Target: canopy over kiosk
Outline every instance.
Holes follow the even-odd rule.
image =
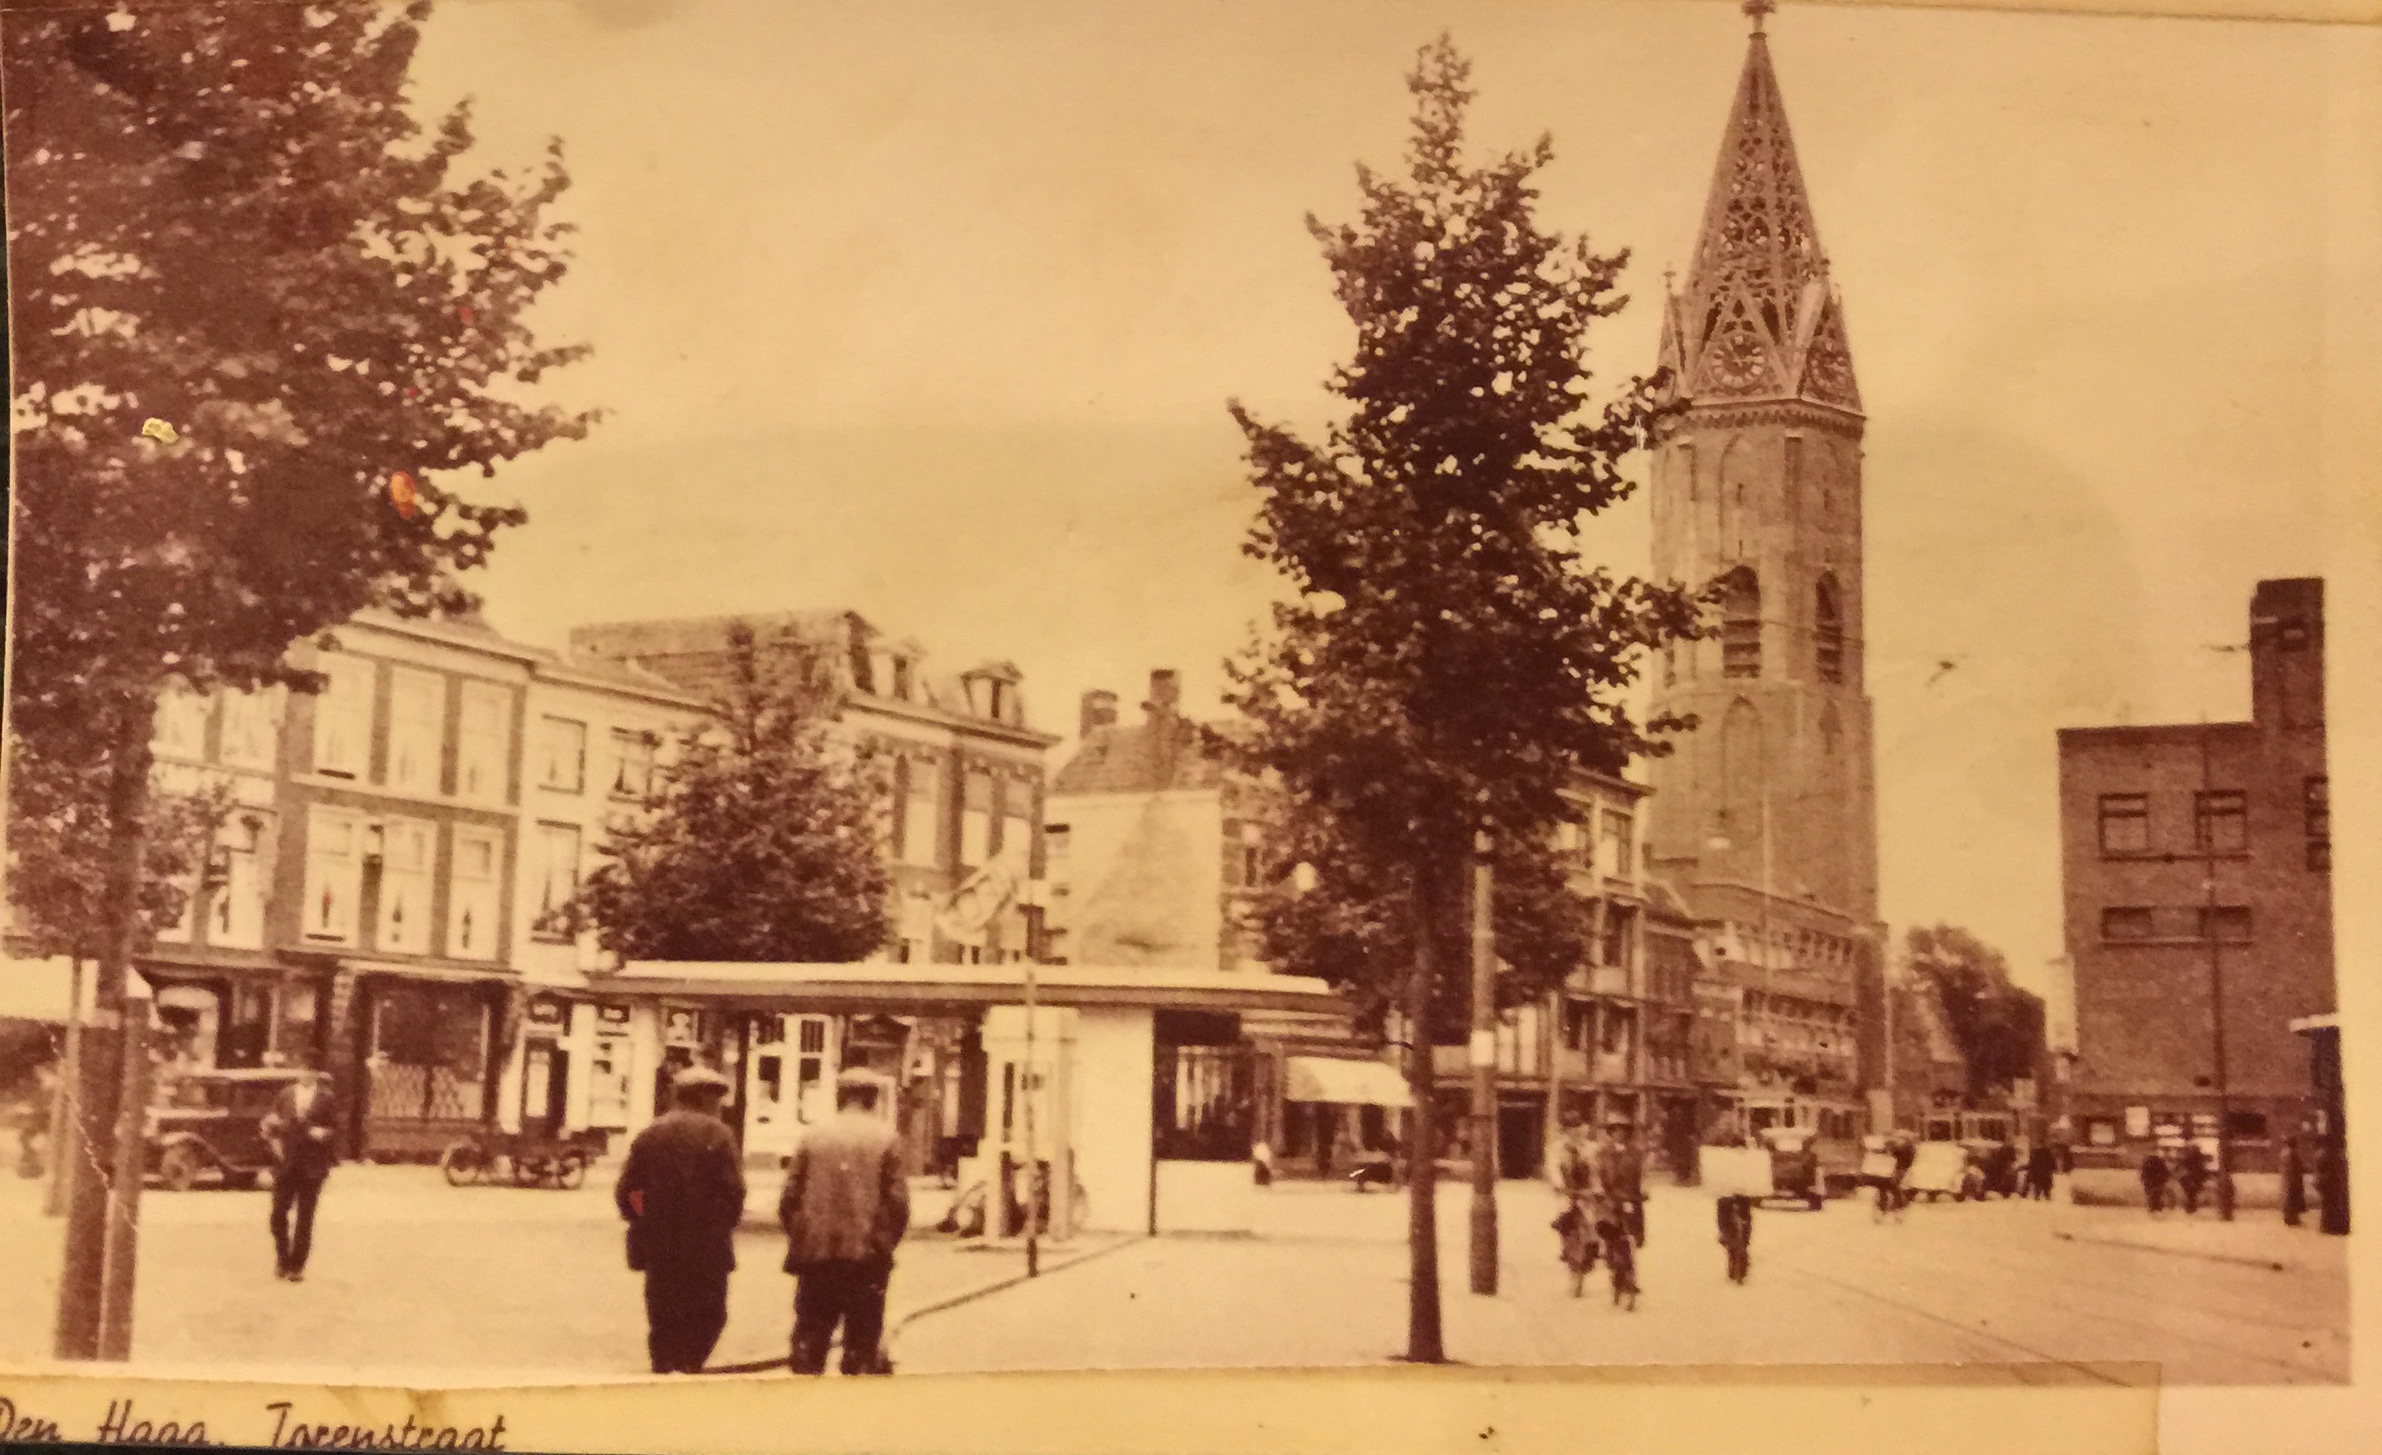
[[[629,1006],[635,1023],[659,1045],[667,1027],[695,1013],[732,1018],[747,1038],[756,1022],[785,1017],[909,1017],[954,1019],[979,1027],[981,1055],[967,1066],[960,1100],[976,1109],[987,1157],[1017,1147],[1029,1097],[1041,1141],[1037,1159],[1070,1165],[1083,1192],[1082,1227],[1137,1232],[1246,1229],[1254,1187],[1249,1161],[1256,1092],[1238,1017],[1247,1012],[1332,1012],[1341,1002],[1322,981],[1302,977],[1161,967],[1034,965],[1035,1034],[1029,1055],[1025,1032],[1026,964],[781,964],[634,962],[613,975],[590,977],[588,996]],[[783,1092],[784,1059],[738,1047],[739,1070],[756,1104]],[[799,1040],[787,1051],[798,1059],[809,1043]]]

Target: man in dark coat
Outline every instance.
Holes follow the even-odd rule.
[[[1643,1174],[1645,1157],[1634,1142],[1635,1125],[1630,1121],[1619,1117],[1608,1119],[1604,1136],[1595,1153],[1594,1162],[1598,1192],[1621,1216],[1633,1244],[1643,1247],[1645,1239]]]
[[[2167,1162],[2155,1147],[2145,1155],[2140,1166],[2140,1176],[2149,1212],[2155,1217],[2164,1210],[2170,1173]]]
[[[321,1072],[309,1069],[280,1093],[260,1129],[275,1153],[269,1223],[276,1249],[277,1278],[301,1282],[309,1258],[316,1211],[322,1188],[335,1162],[335,1103]]]
[[[2280,1158],[2281,1198],[2282,1217],[2287,1226],[2300,1227],[2307,1209],[2304,1162],[2298,1138],[2294,1136],[2285,1139]]]
[[[2189,1215],[2196,1214],[2202,1194],[2208,1181],[2210,1170],[2206,1152],[2195,1142],[2185,1144],[2179,1157],[2177,1180],[2185,1212]]]
[[[729,1275],[734,1270],[733,1235],[741,1218],[746,1192],[736,1140],[718,1112],[728,1087],[723,1076],[695,1066],[680,1073],[672,1086],[673,1109],[642,1130],[632,1143],[614,1195],[628,1227],[628,1266],[644,1273],[651,1369],[656,1374],[700,1373],[725,1326]]]
[[[853,1070],[837,1078],[837,1115],[804,1138],[791,1159],[778,1213],[789,1243],[784,1269],[796,1278],[790,1367],[793,1374],[823,1374],[829,1345],[840,1323],[843,1330],[842,1374],[853,1375],[890,1373],[879,1347],[895,1248],[907,1232],[910,1217],[909,1194],[900,1141],[891,1121],[877,1113],[885,1083],[870,1072]]]
[[[2039,1142],[2033,1145],[2028,1158],[2028,1195],[2035,1200],[2047,1200],[2051,1197],[2057,1162],[2056,1153],[2049,1142]]]

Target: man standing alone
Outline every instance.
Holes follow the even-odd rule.
[[[632,1143],[614,1196],[627,1225],[628,1266],[644,1273],[651,1368],[657,1374],[701,1372],[725,1326],[729,1275],[734,1270],[733,1235],[741,1218],[746,1192],[735,1137],[717,1113],[729,1086],[721,1075],[699,1066],[680,1072],[672,1087],[673,1109],[644,1129]]]
[[[889,1120],[877,1114],[881,1079],[855,1069],[837,1078],[837,1115],[804,1139],[791,1160],[779,1211],[789,1244],[784,1270],[797,1278],[790,1369],[797,1374],[823,1374],[829,1344],[840,1322],[843,1329],[842,1373],[849,1375],[890,1373],[879,1349],[894,1251],[909,1227],[909,1191],[899,1141]]]
[[[277,1278],[301,1282],[310,1253],[313,1226],[321,1190],[336,1159],[334,1144],[335,1107],[320,1072],[309,1069],[281,1092],[261,1129],[275,1153],[269,1221],[277,1253]]]

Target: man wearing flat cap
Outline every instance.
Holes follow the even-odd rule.
[[[866,1070],[843,1072],[836,1083],[837,1115],[806,1136],[792,1157],[778,1214],[790,1242],[784,1268],[797,1279],[790,1367],[795,1374],[823,1374],[829,1345],[839,1324],[844,1331],[840,1369],[845,1375],[889,1373],[879,1348],[894,1251],[910,1225],[909,1191],[900,1144],[890,1120],[879,1113],[888,1084]]]
[[[736,1140],[718,1112],[729,1088],[724,1076],[697,1065],[680,1072],[672,1086],[673,1109],[644,1129],[632,1142],[616,1191],[616,1202],[628,1226],[628,1266],[644,1273],[651,1367],[656,1374],[700,1373],[725,1327],[729,1276],[734,1268],[733,1235],[742,1215],[746,1192]]]

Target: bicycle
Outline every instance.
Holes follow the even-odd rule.
[[[1574,1298],[1583,1296],[1587,1274],[1593,1269],[1598,1257],[1598,1245],[1591,1214],[1584,1197],[1575,1194],[1568,1199],[1565,1211],[1552,1224],[1561,1237],[1560,1258],[1569,1271],[1571,1293]]]
[[[1599,1217],[1596,1223],[1596,1233],[1609,1269],[1613,1303],[1633,1312],[1639,1291],[1633,1241],[1623,1212],[1615,1208]]]

